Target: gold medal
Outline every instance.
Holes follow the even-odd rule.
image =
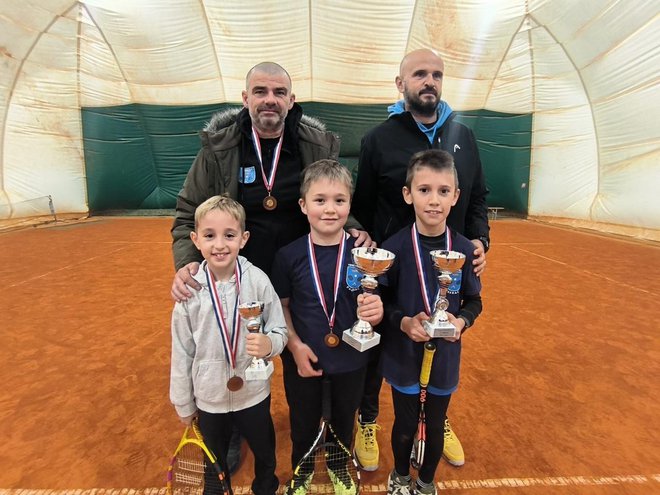
[[[240,390],[243,386],[243,380],[241,377],[237,376],[232,376],[227,382],[227,387],[230,391],[234,392]]]
[[[271,195],[268,196],[263,199],[263,206],[266,210],[270,211],[274,210],[277,206],[277,201],[275,197]]]
[[[338,346],[340,342],[340,340],[338,336],[333,333],[329,333],[324,337],[324,341],[327,346],[332,348]]]

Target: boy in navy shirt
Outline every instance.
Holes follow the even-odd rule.
[[[341,339],[342,333],[356,321],[358,311],[361,319],[375,326],[383,319],[383,307],[380,296],[360,293],[360,276],[351,261],[351,251],[355,240],[343,230],[350,211],[352,184],[350,172],[337,161],[325,159],[313,163],[303,171],[299,204],[310,225],[310,234],[300,238],[279,250],[275,258],[272,275],[273,284],[281,300],[288,326],[289,340],[282,357],[285,392],[290,411],[292,450],[292,464],[294,468],[311,446],[317,434],[321,416],[321,400],[322,378],[329,378],[331,383],[331,414],[334,431],[341,442],[350,449],[356,412],[362,396],[368,353],[355,350]],[[351,495],[356,493],[356,486],[343,486],[342,477],[328,469],[336,493]],[[309,487],[308,482],[286,489],[289,495],[304,495]]]
[[[415,223],[404,228],[383,243],[383,247],[396,255],[393,267],[380,279],[385,309],[380,367],[383,376],[391,386],[395,416],[391,441],[394,459],[394,469],[388,478],[388,495],[435,494],[434,476],[442,455],[444,438],[443,431],[445,414],[452,394],[458,386],[461,345],[461,337],[433,339],[437,347],[433,360],[425,408],[426,418],[426,453],[414,484],[409,472],[411,451],[419,417],[419,380],[424,344],[431,339],[421,323],[430,318],[439,289],[436,273],[429,253],[434,250],[448,250],[462,252],[466,257],[462,269],[453,274],[447,297],[449,301],[448,319],[462,333],[474,323],[482,308],[480,293],[481,285],[472,268],[474,246],[467,238],[449,229],[446,220],[460,193],[456,171],[451,154],[440,150],[428,150],[413,154],[407,169],[406,184],[403,189],[404,200],[415,208]]]

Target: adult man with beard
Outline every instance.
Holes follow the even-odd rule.
[[[198,270],[202,257],[189,236],[194,229],[195,208],[211,196],[227,195],[241,203],[246,211],[246,230],[250,232],[250,238],[240,253],[269,275],[276,251],[309,231],[309,223],[299,207],[300,175],[303,168],[320,159],[338,159],[340,139],[326,129],[320,121],[304,115],[301,107],[295,101],[290,76],[284,68],[274,62],[262,62],[253,67],[246,76],[246,88],[242,93],[243,108],[216,113],[201,134],[202,145],[188,173],[177,199],[175,216],[172,228],[174,262],[177,270],[171,289],[171,296],[177,301],[187,300],[191,295],[190,288],[200,291],[201,287],[192,277]],[[356,238],[355,245],[371,245],[370,237],[351,216],[345,229]],[[231,472],[236,467],[240,444],[234,435],[228,461]]]
[[[488,210],[486,200],[487,190],[475,138],[470,129],[454,120],[455,115],[447,103],[441,99],[444,64],[440,56],[428,49],[419,49],[406,55],[400,65],[400,72],[395,80],[397,88],[405,97],[389,107],[389,118],[366,134],[362,141],[355,192],[351,211],[378,244],[414,221],[414,210],[403,200],[402,189],[405,183],[406,168],[410,158],[416,152],[427,149],[442,149],[452,154],[458,174],[460,195],[447,220],[449,227],[469,238],[474,243],[474,270],[477,275],[482,274],[486,264],[485,254],[489,246]],[[378,348],[373,351],[359,418],[354,452],[363,469],[375,471],[378,467],[379,450],[376,440],[378,405],[378,397],[382,380],[377,370]],[[464,464],[464,454],[460,442],[451,429],[449,422],[445,420],[444,455],[451,464],[458,466]]]

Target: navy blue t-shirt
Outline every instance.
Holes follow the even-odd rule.
[[[324,343],[324,338],[330,331],[328,319],[319,300],[313,279],[308,250],[308,236],[304,236],[277,251],[271,278],[274,287],[280,298],[289,298],[289,308],[295,330],[302,341],[310,347],[319,359],[318,368],[323,369],[324,374],[334,374],[354,371],[366,365],[368,360],[369,352],[359,352],[342,340],[337,347],[331,348]],[[354,246],[354,238],[349,236],[345,243],[345,255],[341,273],[334,328],[332,332],[341,339],[343,331],[351,327],[357,319],[357,297],[360,292],[360,284],[361,276],[352,262],[351,250]],[[328,313],[333,311],[335,269],[340,245],[328,246],[313,245]]]
[[[413,342],[398,326],[395,328],[387,323],[387,313],[395,309],[403,311],[403,316],[414,316],[425,310],[412,242],[411,226],[407,226],[384,242],[382,247],[394,253],[396,257],[393,265],[387,273],[379,278],[381,285],[389,287],[388,293],[396,300],[390,301],[384,300],[385,318],[382,325],[382,351],[380,365],[382,376],[394,386],[407,387],[418,383],[423,354],[424,342]],[[465,295],[478,295],[481,290],[481,284],[472,267],[474,244],[462,235],[452,231],[452,250],[460,252],[467,256],[461,271],[452,275],[452,283],[446,296],[449,302],[448,312],[454,315],[458,314],[462,300]],[[450,342],[442,338],[432,339],[437,347],[434,355],[429,386],[444,394],[452,394],[458,385],[461,348],[461,340]],[[434,297],[438,289],[437,272],[433,267],[427,242],[420,242],[420,249],[424,276],[430,294],[429,299],[432,311],[435,303]],[[445,233],[438,240],[444,247]]]

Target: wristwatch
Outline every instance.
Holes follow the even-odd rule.
[[[489,240],[487,237],[483,236],[480,236],[476,238],[481,241],[484,247],[484,251],[487,252],[488,252],[489,248]]]

